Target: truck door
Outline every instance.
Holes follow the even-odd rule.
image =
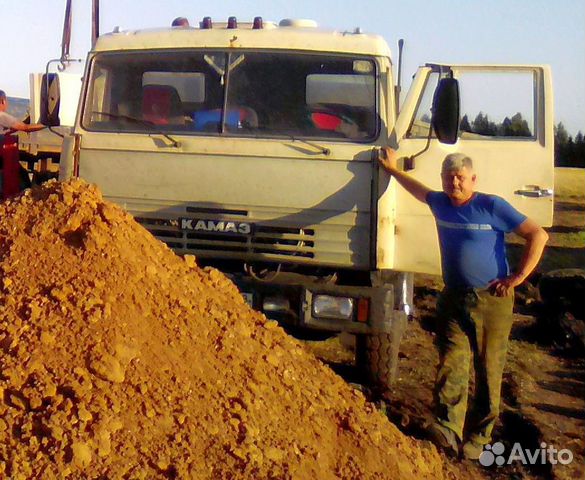
[[[553,202],[554,144],[552,86],[550,69],[546,66],[452,66],[428,64],[417,72],[396,124],[395,137],[401,157],[416,157],[404,165],[411,175],[433,189],[441,190],[440,174],[441,162],[448,153],[461,152],[472,158],[477,179],[477,191],[496,194],[504,198],[520,211],[544,226],[552,225]],[[400,186],[396,186],[395,247],[392,268],[396,270],[435,274],[440,272],[439,252],[435,223],[427,205],[417,201]],[[460,101],[460,127],[457,141],[451,145],[440,143],[430,131],[432,99],[438,79],[449,75],[459,81]]]

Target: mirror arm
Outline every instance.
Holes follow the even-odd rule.
[[[426,152],[430,147],[432,136],[432,132],[433,130],[431,124],[429,127],[429,132],[427,138],[426,144],[424,148],[415,154],[405,158],[404,163],[404,168],[403,166],[404,171],[409,171],[415,169],[415,159],[419,156]]]

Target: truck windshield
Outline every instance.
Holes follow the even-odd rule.
[[[373,59],[361,57],[293,53],[193,51],[102,53],[94,58],[91,69],[91,80],[84,106],[83,126],[89,130],[115,132],[161,132],[200,135],[226,135],[233,136],[325,138],[355,141],[369,141],[376,137],[380,122],[376,107],[376,68]]]

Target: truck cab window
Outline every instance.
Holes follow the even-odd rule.
[[[434,92],[439,80],[439,74],[434,72],[428,76],[423,93],[421,97],[414,116],[407,134],[408,138],[426,138],[429,134],[431,123],[432,111],[431,111]]]
[[[132,132],[152,129],[189,134],[281,137],[328,138],[343,141],[367,141],[375,139],[379,128],[376,87],[376,68],[373,60],[343,56],[308,54],[241,52],[236,53],[216,52],[161,52],[145,55],[134,53],[99,54],[94,60],[91,87],[85,103],[83,125],[90,130]]]
[[[500,72],[496,71],[477,72],[472,69],[455,71],[455,76],[459,82],[461,103],[459,137],[466,139],[499,139],[509,137],[534,139],[536,119],[535,110],[535,87],[534,72],[529,70]],[[429,131],[433,95],[438,79],[438,73],[432,72],[426,83],[425,90],[412,121],[407,136],[411,138],[427,138]]]

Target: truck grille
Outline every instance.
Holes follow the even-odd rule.
[[[293,257],[309,259],[314,258],[315,234],[314,229],[282,226],[255,224],[253,232],[248,235],[233,233],[228,234],[216,231],[205,232],[181,230],[178,219],[170,219],[143,217],[134,218],[160,240],[179,253],[190,253],[200,256],[216,256],[219,251],[222,257],[251,257],[258,256],[258,258],[275,257],[288,258]],[[217,214],[216,209],[198,209],[188,208],[189,213]],[[248,212],[231,211],[231,215],[243,217]],[[222,221],[229,222],[223,217]]]

